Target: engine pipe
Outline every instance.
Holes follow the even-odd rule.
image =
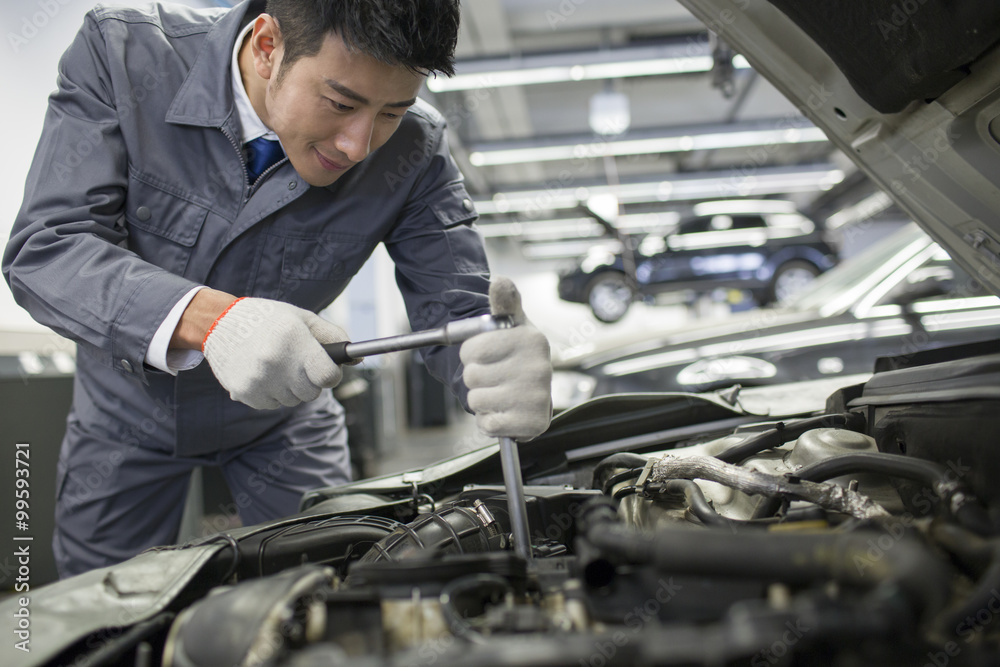
[[[776,447],[796,439],[806,432],[816,428],[832,428],[839,427],[854,431],[860,431],[864,426],[865,420],[862,415],[855,413],[840,413],[799,420],[791,423],[780,422],[773,428],[755,435],[740,443],[731,447],[716,455],[719,460],[728,463],[738,463],[762,451]]]
[[[975,495],[958,480],[954,479],[950,471],[934,462],[926,460],[885,453],[857,453],[837,456],[804,466],[795,472],[795,476],[803,480],[818,482],[853,473],[878,473],[890,476],[914,480],[925,484],[932,489],[950,513],[962,526],[982,535],[993,534],[993,527],[986,510]]]
[[[655,462],[648,480],[658,482],[674,479],[703,479],[716,482],[749,494],[786,497],[808,501],[825,508],[863,519],[890,517],[886,510],[866,496],[834,484],[805,481],[769,474],[722,462],[711,456],[698,456],[678,457],[667,454]]]
[[[919,542],[902,534],[889,549],[882,550],[880,559],[871,557],[872,544],[886,533],[863,530],[841,533],[796,534],[694,530],[661,530],[651,534],[641,533],[618,522],[613,507],[596,501],[582,513],[580,524],[585,539],[601,553],[632,563],[646,563],[670,573],[720,577],[749,578],[803,585],[829,580],[870,590],[901,591],[926,619],[941,610],[949,597],[950,570]]]
[[[601,490],[605,493],[610,493],[606,488],[611,477],[615,475],[617,471],[630,470],[644,467],[648,461],[648,457],[626,452],[614,454],[603,459],[595,466],[592,479],[592,488]]]

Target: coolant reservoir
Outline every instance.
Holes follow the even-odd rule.
[[[816,428],[806,432],[797,439],[787,459],[788,464],[796,468],[818,462],[831,457],[849,454],[877,452],[877,446],[874,439],[864,434],[845,429],[831,428]]]

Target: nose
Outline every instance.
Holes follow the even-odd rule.
[[[374,119],[364,114],[355,114],[337,135],[335,142],[336,149],[355,163],[362,161],[371,152],[371,144],[374,126]]]

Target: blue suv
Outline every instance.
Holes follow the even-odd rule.
[[[595,247],[570,270],[561,273],[558,286],[560,299],[589,304],[596,318],[604,322],[615,322],[625,315],[632,301],[667,292],[686,290],[705,294],[719,288],[749,290],[760,305],[781,301],[836,264],[837,254],[813,221],[796,211],[789,201],[764,200],[705,202],[694,207],[692,216],[683,219],[669,235],[648,235],[628,254]]]

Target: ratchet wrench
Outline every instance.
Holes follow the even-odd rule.
[[[368,356],[432,346],[458,344],[478,334],[513,327],[510,317],[496,317],[487,314],[451,322],[442,327],[378,339],[358,342],[341,342],[322,345],[335,363],[342,364],[361,359]]]
[[[502,316],[483,315],[450,322],[442,327],[378,339],[358,342],[342,342],[322,345],[330,356],[338,364],[348,363],[368,356],[432,346],[458,344],[478,334],[513,327],[510,317]],[[500,436],[499,441],[502,471],[510,516],[515,552],[529,564],[532,560],[529,526],[517,445],[513,438]]]

